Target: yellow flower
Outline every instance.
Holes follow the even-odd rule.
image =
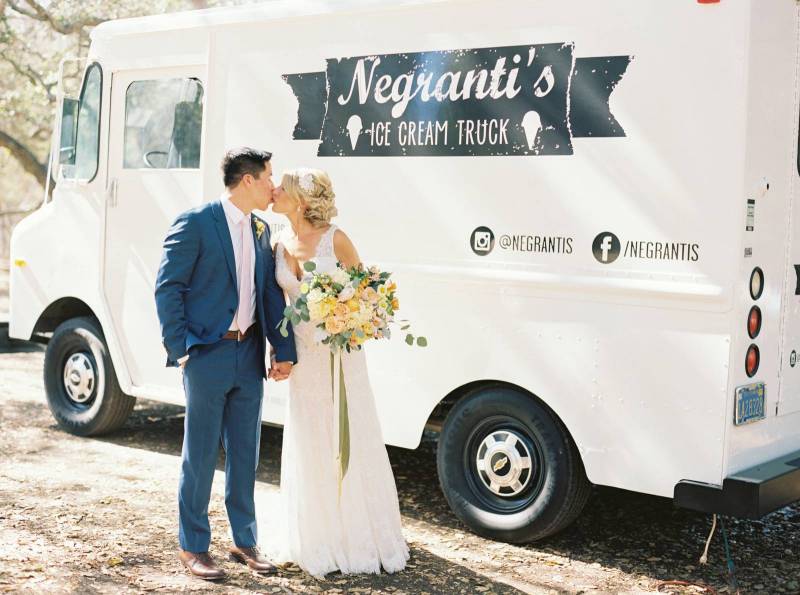
[[[345,329],[345,323],[342,319],[335,317],[328,317],[325,321],[325,330],[332,334],[337,334],[341,332]]]
[[[331,313],[338,302],[334,297],[328,296],[321,302],[322,306],[322,310],[325,314],[324,315],[326,316]]]
[[[255,217],[255,222],[256,232],[257,238],[260,239],[261,235],[264,233],[265,229],[265,225],[260,219],[256,218]]]
[[[373,304],[377,303],[380,299],[380,297],[376,291],[371,287],[367,287],[361,294],[361,300],[368,301]]]
[[[359,303],[357,299],[351,299],[346,302],[347,307],[348,307],[350,312],[355,312],[359,311]]]
[[[309,283],[302,283],[300,287],[300,292],[303,294],[305,294],[309,292],[310,288],[308,284]]]
[[[362,327],[362,331],[368,336],[369,336],[373,335],[374,331],[374,327],[370,324],[364,324]]]
[[[387,289],[386,286],[382,285],[377,289],[378,293],[382,296],[386,294],[387,293]]]
[[[316,303],[309,303],[309,309],[311,317],[316,320],[321,320],[328,316],[332,312],[335,305],[337,303],[335,299],[326,298]]]
[[[339,302],[335,306],[333,311],[335,316],[341,318],[345,318],[349,314],[350,310],[348,306],[343,303]]]
[[[394,298],[391,303],[392,305],[393,310],[398,310],[399,308],[399,302],[397,298]]]

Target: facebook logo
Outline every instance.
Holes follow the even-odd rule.
[[[615,261],[619,256],[621,248],[620,242],[616,235],[610,232],[602,232],[596,236],[592,244],[592,248],[594,256],[600,263],[609,264]]]

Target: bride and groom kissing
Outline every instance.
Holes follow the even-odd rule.
[[[204,579],[221,579],[226,575],[209,554],[211,534],[207,510],[220,442],[225,450],[225,503],[231,530],[230,558],[264,575],[279,570],[259,549],[254,493],[259,454],[264,378],[290,382],[283,436],[280,485],[280,519],[285,529],[280,555],[317,578],[329,573],[395,572],[404,568],[410,554],[402,533],[396,488],[380,429],[363,351],[341,354],[346,383],[351,441],[349,469],[339,490],[333,422],[329,347],[316,343],[314,324],[302,321],[283,336],[278,330],[287,301],[298,298],[305,263],[313,260],[317,272],[334,272],[339,264],[348,268],[361,262],[352,241],[330,221],[337,213],[331,179],[321,170],[297,169],[284,173],[279,187],[273,186],[271,153],[246,147],[228,151],[221,163],[225,193],[217,200],[180,214],[167,232],[155,289],[156,304],[168,366],[181,367],[186,402],[183,448],[178,497],[180,560],[192,574]],[[266,222],[251,213],[269,208],[286,217],[289,224],[273,239]]]

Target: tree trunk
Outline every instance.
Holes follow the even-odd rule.
[[[35,154],[26,146],[4,131],[0,130],[0,147],[4,147],[8,149],[24,170],[34,176],[44,190],[47,178],[47,163],[43,164],[39,162]]]

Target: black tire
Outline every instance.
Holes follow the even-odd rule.
[[[460,399],[447,416],[438,442],[437,465],[441,488],[451,508],[458,518],[478,534],[492,539],[513,543],[524,543],[539,540],[554,534],[572,523],[582,511],[591,491],[580,456],[566,429],[550,410],[532,396],[505,386],[493,386],[480,389]],[[526,452],[530,461],[526,474],[525,464]],[[515,485],[501,485],[516,478]],[[485,471],[478,470],[481,463]],[[492,476],[486,469],[492,468]]]
[[[123,393],[119,385],[100,325],[94,318],[81,317],[68,320],[57,327],[46,349],[44,365],[44,383],[49,407],[59,426],[69,433],[82,436],[98,435],[114,431],[123,425],[134,406],[136,399]],[[71,371],[70,381],[64,380],[68,365]]]

